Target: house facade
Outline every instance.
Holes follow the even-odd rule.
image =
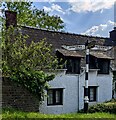
[[[67,113],[76,112],[83,108],[84,107],[84,103],[85,73],[85,68],[86,64],[85,63],[86,60],[85,55],[86,57],[85,50],[85,44],[88,39],[89,42],[93,41],[97,42],[96,43],[94,48],[90,49],[89,62],[89,72],[88,76],[89,80],[88,81],[89,105],[104,102],[111,99],[112,97],[112,89],[114,90],[112,86],[113,82],[113,78],[116,66],[116,28],[114,28],[114,30],[110,32],[110,36],[109,38],[99,37],[89,36],[76,34],[60,32],[51,31],[34,28],[27,26],[22,26],[21,32],[25,35],[25,34],[29,36],[28,40],[26,41],[29,43],[33,40],[34,42],[38,42],[43,39],[45,39],[48,44],[52,44],[54,50],[54,54],[56,54],[58,58],[62,58],[65,64],[65,60],[67,62],[66,63],[63,68],[58,70],[54,71],[56,75],[54,79],[48,83],[50,87],[46,92],[45,90],[46,97],[45,95],[44,100],[39,108],[38,108],[41,113],[47,113],[54,114]],[[8,12],[8,10],[6,15],[7,25],[13,24],[13,25],[17,23],[12,20],[9,20],[13,18],[12,16],[16,17],[16,14],[13,15],[13,12]],[[115,91],[113,95],[115,98]]]
[[[67,59],[67,62],[66,69],[62,70],[58,70],[56,73],[56,77],[51,81],[49,82],[50,88],[49,90],[45,91],[47,96],[42,103],[42,104],[39,110],[40,110],[41,113],[59,114],[63,113],[67,113],[76,112],[84,108],[84,98],[85,78],[85,67],[82,67],[82,63],[84,63],[84,59],[85,59],[82,55],[82,54],[79,55],[80,52],[84,52],[84,50],[82,51],[80,50],[83,45],[80,45],[75,47],[76,51],[71,50],[70,51],[68,47],[68,50],[57,50],[62,53],[59,53],[65,56],[61,56],[66,58],[64,59]],[[108,51],[108,50],[113,48],[109,46],[99,46],[99,49],[97,45],[90,53],[90,67],[88,76],[89,80],[88,84],[89,100],[89,105],[92,105],[97,103],[101,103],[105,101],[110,100],[112,97],[112,81],[113,75],[110,69],[110,63],[112,59],[112,58],[106,55],[105,56],[104,50]],[[67,51],[69,52],[67,53],[66,51]],[[83,64],[84,66],[86,65],[84,64]],[[74,45],[73,48],[74,50]],[[100,50],[99,52],[97,51]]]

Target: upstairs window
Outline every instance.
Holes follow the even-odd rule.
[[[102,59],[98,59],[98,67],[99,71],[98,69],[98,74],[109,74],[110,62],[110,60]]]
[[[57,88],[59,89],[49,89],[47,92],[48,97],[47,100],[47,105],[63,105],[63,89],[61,88]]]
[[[89,69],[97,69],[98,68],[97,63],[97,58],[91,55],[89,55]]]
[[[64,69],[67,69],[67,72],[66,72],[67,74],[80,74],[80,60],[82,59],[80,57],[65,56],[59,52],[58,51],[56,52],[56,56],[57,56],[59,63],[59,65],[63,65],[63,67]],[[61,59],[62,59],[62,60]],[[61,61],[60,61],[61,60]],[[65,64],[66,63],[66,64]]]
[[[80,72],[80,59],[78,58],[67,58],[66,62],[67,60],[66,64],[67,74],[79,74]]]
[[[110,62],[110,60],[109,59],[97,58],[91,55],[89,57],[89,68],[92,69],[99,69],[98,72],[98,74],[109,74]]]

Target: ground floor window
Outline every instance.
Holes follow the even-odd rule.
[[[97,87],[95,86],[89,86],[88,88],[88,92],[89,102],[92,102],[97,101]],[[84,93],[85,93],[85,92],[84,91]]]
[[[48,97],[47,98],[47,105],[63,105],[63,89],[61,88],[57,88],[59,89],[49,89],[47,92]]]
[[[97,93],[96,95],[97,89],[96,91],[97,87],[93,86],[89,86],[91,87],[88,87],[88,91],[89,95],[88,94],[89,98],[90,103],[91,102],[96,101],[97,95],[96,97]]]

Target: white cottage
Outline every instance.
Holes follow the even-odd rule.
[[[64,70],[61,70],[57,71],[56,76],[53,81],[49,82],[50,87],[48,91],[46,91],[47,96],[44,100],[40,108],[40,112],[45,113],[56,114],[67,113],[76,112],[84,107],[84,95],[85,79],[85,75],[84,52],[83,45],[78,45],[74,46],[66,46],[61,49],[58,49],[56,52],[58,57],[60,57],[67,61],[66,65]],[[89,59],[90,63],[89,76],[88,90],[89,94],[89,105],[91,105],[109,100],[112,98],[112,83],[113,75],[110,69],[110,62],[112,58],[106,55],[107,51],[111,50],[113,48],[109,46],[99,46],[97,45],[91,50]]]
[[[46,42],[53,45],[53,48],[58,58],[61,58],[65,61],[63,62],[67,61],[63,69],[56,72],[56,76],[53,80],[49,82],[50,87],[49,90],[45,91],[47,95],[47,97],[45,96],[44,100],[41,105],[40,108],[38,108],[41,113],[51,113],[55,114],[66,113],[76,112],[84,107],[84,98],[85,76],[85,53],[84,46],[87,40],[90,42],[92,41],[96,41],[96,46],[90,50],[90,57],[89,80],[88,84],[89,88],[88,90],[89,94],[89,105],[103,102],[111,99],[112,95],[113,73],[115,73],[116,69],[116,26],[113,31],[110,32],[110,36],[109,38],[99,37],[89,36],[76,34],[60,32],[51,31],[34,28],[28,26],[22,26],[21,31],[24,35],[26,35],[25,34],[29,36],[27,40],[28,44],[33,40],[34,42],[38,42],[43,39],[46,39]],[[6,25],[11,25],[16,26],[16,13],[7,11],[6,18]],[[113,88],[114,97],[116,93]],[[114,60],[111,59],[114,58]],[[111,71],[113,70],[114,72]]]

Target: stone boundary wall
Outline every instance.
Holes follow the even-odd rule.
[[[12,81],[7,78],[2,78],[2,107],[11,107],[24,111],[37,111],[35,112],[39,111],[39,103],[38,98],[37,98],[33,95],[26,89],[22,86],[17,85],[16,83]]]

